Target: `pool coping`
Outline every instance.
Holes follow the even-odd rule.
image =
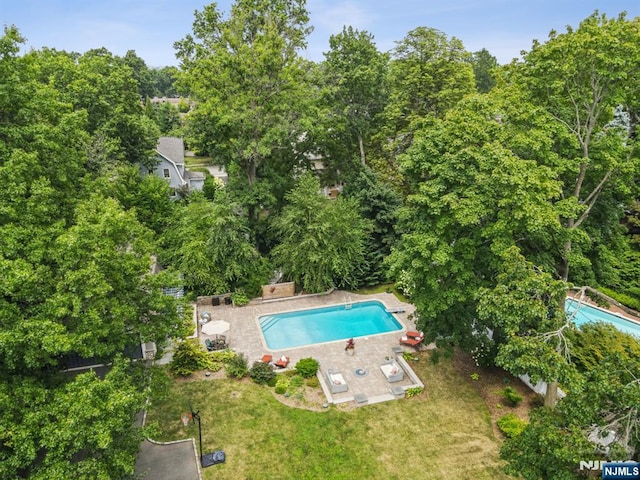
[[[267,315],[276,315],[297,312],[302,312],[330,307],[334,307],[351,304],[370,302],[375,301],[381,304],[389,315],[399,324],[400,328],[396,330],[375,333],[354,337],[350,337],[355,339],[393,333],[396,334],[407,330],[407,325],[395,314],[398,312],[392,312],[390,307],[382,300],[374,298],[367,299],[343,303],[327,304],[323,306],[318,306],[306,308],[285,310],[281,311],[261,314],[255,316],[256,325],[262,341],[264,348],[270,352],[276,353],[287,350],[292,350],[307,347],[314,345],[323,345],[338,342],[344,343],[349,337],[342,338],[323,342],[317,342],[308,344],[289,347],[277,348],[272,348],[268,346],[260,321],[260,317]]]

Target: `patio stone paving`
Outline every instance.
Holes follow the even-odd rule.
[[[199,318],[202,311],[207,310],[211,315],[211,321],[228,321],[229,329],[225,333],[229,346],[237,352],[245,354],[250,366],[265,354],[271,354],[275,360],[283,355],[290,357],[291,361],[288,368],[294,368],[297,361],[303,358],[312,357],[319,361],[320,365],[319,375],[320,383],[329,403],[338,403],[354,401],[355,395],[362,394],[367,400],[361,404],[368,404],[400,398],[399,390],[392,391],[392,387],[400,387],[404,389],[413,386],[424,386],[404,359],[401,354],[396,355],[391,349],[398,346],[398,340],[405,331],[415,329],[415,324],[410,321],[408,317],[416,308],[412,305],[403,303],[390,293],[383,293],[368,295],[359,295],[342,291],[335,291],[329,294],[301,296],[288,299],[264,301],[254,300],[244,307],[235,307],[228,305],[198,305],[195,313]],[[356,347],[352,356],[344,351],[345,341],[343,340],[281,350],[272,350],[267,347],[259,326],[258,318],[260,315],[349,303],[374,299],[380,301],[389,309],[402,309],[404,313],[393,313],[403,327],[400,331],[355,338]],[[379,367],[389,358],[395,358],[406,373],[401,382],[388,383]],[[341,372],[349,387],[346,392],[331,394],[326,383],[326,373],[329,368]],[[202,344],[209,336],[199,330],[199,337]],[[356,369],[365,369],[366,375],[356,375]],[[413,351],[412,347],[406,347],[406,351]]]

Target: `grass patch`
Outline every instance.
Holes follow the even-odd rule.
[[[186,156],[184,159],[186,167],[209,166],[213,165],[211,157],[201,156]]]
[[[391,283],[387,284],[383,284],[375,286],[364,287],[354,291],[352,293],[364,295],[368,295],[382,293],[392,293],[401,301],[405,303],[410,303],[409,299],[405,296],[399,291],[395,288],[394,284]]]
[[[482,398],[454,369],[450,359],[442,359],[436,366],[426,358],[429,353],[420,353],[421,360],[411,364],[425,384],[425,392],[410,398],[371,405],[346,411],[333,406],[323,412],[291,408],[278,401],[271,388],[257,385],[247,380],[238,381],[229,379],[194,381],[172,381],[165,398],[154,401],[148,413],[148,421],[157,424],[158,440],[167,441],[197,436],[197,427],[191,423],[185,428],[180,420],[181,412],[187,412],[189,400],[201,414],[205,452],[224,448],[228,462],[203,470],[203,479],[271,478],[288,479],[400,479],[409,478],[442,479],[449,478],[506,479],[498,453],[500,443],[494,436],[487,408]]]

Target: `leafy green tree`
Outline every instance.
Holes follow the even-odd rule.
[[[155,96],[155,88],[150,70],[143,59],[138,56],[134,50],[128,50],[123,58],[124,63],[131,69],[133,77],[137,82],[138,86],[138,94],[141,99]]]
[[[335,200],[329,200],[322,195],[319,182],[308,172],[300,178],[297,185],[287,196],[288,204],[273,224],[281,240],[273,250],[274,265],[284,272],[285,277],[294,281],[307,292],[321,292],[335,286],[342,287],[354,286],[364,263],[364,250],[367,235],[371,228],[370,222],[360,216],[357,201],[339,197]]]
[[[391,54],[389,77],[389,98],[382,115],[383,124],[378,133],[378,141],[384,150],[385,156],[376,159],[375,169],[394,179],[398,175],[396,157],[406,151],[412,144],[415,132],[430,118],[441,118],[465,96],[475,91],[473,71],[470,61],[470,54],[465,50],[461,41],[453,36],[450,40],[444,33],[434,29],[419,27],[409,32],[405,38],[399,42]]]
[[[104,48],[91,50],[82,55],[59,52],[52,50],[32,51],[25,56],[35,75],[42,83],[56,89],[62,100],[72,105],[73,111],[86,113],[86,127],[84,128],[92,137],[92,143],[99,141],[110,147],[106,155],[110,161],[123,160],[132,163],[148,163],[150,153],[155,147],[159,133],[153,122],[144,115],[138,88],[138,83],[131,69],[122,58],[115,56]]]
[[[180,82],[196,101],[195,109],[189,115],[190,141],[196,149],[227,162],[226,166],[237,165],[249,187],[258,183],[261,165],[281,152],[289,152],[290,173],[296,144],[306,130],[299,122],[307,96],[302,80],[305,73],[298,51],[305,47],[305,37],[311,30],[307,27],[308,15],[304,0],[280,0],[269,2],[254,0],[239,0],[232,5],[229,17],[224,19],[216,4],[206,5],[202,11],[196,11],[193,32],[175,45],[183,73]]]
[[[96,181],[96,185],[106,196],[116,198],[125,209],[135,211],[138,221],[159,235],[165,231],[176,207],[176,202],[170,198],[170,188],[167,182],[155,175],[142,175],[139,167],[124,164],[118,166],[107,176],[101,177]]]
[[[152,248],[151,233],[139,224],[133,211],[124,211],[116,200],[103,196],[93,177],[99,173],[88,158],[93,117],[87,108],[76,108],[70,94],[70,87],[76,80],[78,55],[45,50],[18,56],[21,37],[15,28],[9,26],[0,40],[0,185],[0,319],[0,478],[122,478],[131,475],[140,437],[133,425],[133,416],[142,406],[142,397],[128,367],[120,367],[117,357],[127,346],[144,341],[164,342],[167,337],[184,335],[184,325],[175,299],[163,294],[162,287],[174,286],[177,279],[167,272],[155,276],[150,273]],[[114,362],[112,372],[102,380],[91,374],[72,378],[57,375],[69,353]],[[110,148],[117,143],[112,137],[103,140],[100,159],[109,159]]]
[[[638,88],[627,81],[640,66],[640,28],[637,21],[628,21],[623,14],[613,20],[596,12],[581,22],[576,30],[569,28],[562,35],[551,31],[548,42],[541,44],[536,41],[521,63],[512,65],[508,72],[514,85],[523,86],[532,104],[540,106],[569,139],[556,145],[558,155],[553,164],[538,160],[555,169],[563,184],[563,200],[558,204],[563,211],[560,216],[563,228],[561,254],[558,260],[558,276],[566,281],[570,279],[569,268],[572,263],[579,274],[590,265],[583,233],[590,217],[598,216],[598,231],[604,232],[603,221],[613,226],[622,217],[621,202],[631,191],[628,179],[637,172],[638,161],[631,156],[629,132],[622,128],[609,128],[616,106],[630,102]],[[608,211],[608,215],[597,215],[598,210]]]
[[[347,179],[343,192],[344,198],[352,198],[358,202],[361,216],[371,221],[373,228],[366,241],[364,270],[358,278],[358,285],[375,285],[387,280],[387,271],[384,261],[398,240],[399,235],[396,231],[399,210],[403,202],[402,195],[391,185],[383,181],[378,174],[369,168],[364,168],[357,176]]]
[[[175,129],[179,127],[181,123],[178,109],[168,102],[161,102],[155,108],[155,120],[162,135],[170,135]]]
[[[572,360],[581,372],[587,372],[594,369],[608,357],[619,355],[627,359],[640,358],[640,342],[635,338],[622,332],[610,324],[602,322],[596,323],[587,323],[582,325],[579,330],[574,332],[571,336],[571,342],[573,346],[571,353]]]
[[[334,116],[344,118],[344,123],[339,123],[345,130],[345,139],[350,145],[350,156],[359,157],[362,164],[366,162],[365,145],[372,132],[376,115],[381,112],[384,106],[386,92],[385,83],[387,70],[388,56],[378,51],[373,41],[373,36],[365,31],[359,31],[350,27],[343,27],[342,33],[329,37],[330,51],[325,53],[324,72],[328,86],[328,98],[329,108]]]
[[[476,295],[480,287],[491,286],[502,263],[501,252],[514,245],[524,248],[534,241],[543,244],[551,239],[558,227],[558,218],[551,201],[560,196],[560,186],[547,168],[539,166],[526,153],[531,151],[548,152],[550,140],[537,130],[546,130],[546,121],[520,105],[509,112],[509,122],[496,120],[497,113],[506,109],[504,100],[487,95],[477,95],[463,100],[441,120],[433,120],[429,127],[417,133],[414,145],[402,159],[403,175],[409,184],[410,192],[405,205],[399,212],[399,227],[403,233],[389,260],[391,275],[396,279],[404,278],[412,288],[411,298],[418,310],[420,327],[424,329],[428,342],[437,340],[443,344],[466,345],[472,340],[476,315]],[[521,130],[520,121],[527,124],[526,137]]]
[[[85,478],[103,479],[124,478],[133,475],[136,456],[143,434],[139,429],[133,427],[135,413],[144,406],[144,393],[135,383],[126,362],[117,360],[102,380],[93,372],[83,373],[70,380],[49,371],[45,379],[0,376],[0,432],[0,477],[7,478],[52,479]]]
[[[555,406],[557,399],[557,385],[559,381],[567,388],[572,388],[576,383],[577,374],[574,366],[570,360],[569,333],[573,327],[565,312],[564,301],[567,287],[564,282],[553,279],[551,275],[541,270],[523,257],[514,246],[504,252],[503,267],[496,279],[496,285],[493,289],[481,288],[478,293],[478,316],[480,320],[485,321],[493,328],[501,330],[506,339],[499,347],[496,363],[515,375],[528,374],[535,384],[539,379],[547,382],[545,405],[551,407]]]
[[[623,357],[615,354],[606,356],[597,366],[585,373],[582,383],[553,409],[542,407],[531,412],[530,422],[520,435],[506,440],[501,449],[501,457],[508,461],[506,468],[508,473],[520,475],[526,479],[552,478],[567,479],[588,478],[588,472],[582,472],[578,469],[580,460],[617,461],[632,458],[640,447],[640,418],[638,410],[640,403],[640,386],[637,381],[639,372],[637,358]],[[612,435],[614,441],[605,447],[598,439]]]
[[[170,66],[158,68],[153,68],[150,70],[150,74],[154,87],[154,95],[161,97],[175,97],[177,93],[175,86],[176,79],[179,71],[176,67]]]
[[[240,207],[231,201],[224,195],[218,195],[215,202],[209,202],[204,197],[196,196],[183,208],[177,208],[165,238],[166,249],[161,258],[181,273],[186,287],[202,295],[223,293],[240,289],[252,294],[258,291],[260,285],[268,279],[267,265],[249,239],[249,231],[246,217],[242,216]]]
[[[495,86],[496,82],[493,72],[498,66],[497,59],[487,50],[484,47],[483,49],[472,54],[472,63],[476,87],[477,91],[481,93],[487,93]]]

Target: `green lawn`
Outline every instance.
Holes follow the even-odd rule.
[[[227,379],[186,382],[172,382],[166,399],[155,402],[148,413],[148,421],[157,423],[160,430],[156,440],[167,441],[197,436],[197,428],[192,424],[184,428],[180,420],[181,412],[187,411],[189,399],[202,418],[204,451],[224,449],[227,456],[227,463],[203,470],[203,479],[382,479],[507,479],[498,457],[499,441],[494,438],[487,409],[482,399],[454,370],[449,359],[442,359],[438,365],[433,365],[424,353],[419,361],[412,364],[426,386],[426,393],[416,397],[367,406],[346,411],[333,407],[321,412],[290,408],[275,399],[271,388],[258,386],[247,380],[240,381]]]
[[[212,165],[212,158],[204,156],[196,157],[190,157],[188,156],[184,158],[187,168],[207,166]]]

